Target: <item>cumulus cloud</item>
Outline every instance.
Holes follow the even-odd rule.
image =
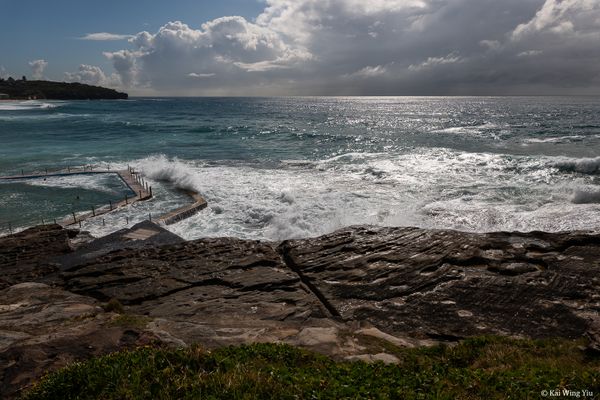
[[[99,32],[97,33],[89,33],[85,35],[80,38],[81,40],[100,41],[112,41],[125,40],[129,39],[133,37],[133,35],[117,34],[105,32]]]
[[[551,33],[562,34],[575,32],[575,24],[577,24],[577,29],[581,34],[590,33],[594,36],[598,37],[599,30],[598,14],[600,11],[600,4],[595,0],[546,0],[544,4],[530,21],[518,25],[512,33],[512,38],[517,41],[525,36],[540,33]]]
[[[112,63],[121,86],[136,90],[143,89],[165,94],[439,94],[529,94],[593,92],[598,89],[600,57],[600,3],[596,0],[306,0],[265,0],[265,10],[252,21],[239,16],[224,16],[195,27],[180,21],[168,22],[156,32],[141,32],[129,38],[127,49],[104,54]]]
[[[140,83],[139,76],[139,71],[137,65],[137,57],[141,54],[127,50],[121,50],[113,53],[105,52],[104,55],[113,62],[113,66],[120,78],[120,81],[124,86],[129,87]]]
[[[100,67],[85,64],[81,64],[77,72],[69,72],[65,73],[65,80],[71,82],[77,82],[91,85],[115,87],[121,86],[121,82],[120,77],[116,74],[106,75]]]
[[[43,78],[44,71],[48,64],[48,62],[42,59],[37,59],[39,60],[34,60],[29,62],[29,66],[31,67],[32,71],[32,76],[34,79],[38,79],[38,80]]]

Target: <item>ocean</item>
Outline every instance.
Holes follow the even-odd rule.
[[[496,231],[552,231],[573,230],[600,231],[600,97],[352,97],[346,98],[310,97],[302,98],[136,98],[118,101],[44,101],[0,102],[0,176],[87,164],[118,169],[131,165],[146,175],[156,197],[102,217],[84,222],[83,228],[97,237],[178,207],[189,201],[177,188],[195,189],[207,199],[208,209],[167,228],[187,239],[223,236],[270,240],[318,236],[348,225],[411,226],[481,232]],[[0,232],[32,225],[122,198],[128,190],[112,175],[67,177],[0,182]]]

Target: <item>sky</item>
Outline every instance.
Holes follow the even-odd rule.
[[[600,0],[188,0],[157,1],[153,0],[0,0],[0,77],[25,75],[29,78],[79,82],[116,88],[134,95],[166,96],[267,95],[600,95]]]

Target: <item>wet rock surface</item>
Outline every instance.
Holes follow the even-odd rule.
[[[0,239],[1,274],[0,302],[0,394],[9,397],[47,370],[55,369],[71,361],[149,342],[178,347],[198,343],[208,347],[255,342],[284,342],[312,349],[340,359],[397,362],[389,348],[429,345],[439,341],[452,341],[473,335],[492,334],[540,338],[545,337],[588,338],[590,351],[598,351],[600,317],[600,235],[577,233],[502,233],[480,234],[410,228],[350,227],[319,238],[287,241],[277,244],[228,238],[206,239],[186,242],[149,222],[89,243],[77,243],[76,233],[55,226],[38,228]],[[101,307],[114,298],[124,306],[124,316],[106,311]]]

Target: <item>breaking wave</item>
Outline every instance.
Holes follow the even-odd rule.
[[[574,180],[570,174],[556,173],[556,163],[565,163],[566,159],[545,158],[483,153],[469,153],[439,148],[435,149],[416,149],[410,153],[393,156],[380,153],[348,153],[320,160],[286,160],[277,167],[267,168],[249,164],[214,164],[170,158],[163,155],[150,157],[137,161],[137,167],[156,185],[162,181],[178,188],[199,191],[209,203],[208,209],[169,228],[186,239],[204,237],[230,236],[250,239],[276,240],[318,236],[349,225],[368,224],[387,226],[413,226],[482,232],[508,230],[528,231],[535,230],[551,231],[600,229],[600,207],[592,176],[586,176]]]
[[[36,110],[53,109],[62,106],[65,102],[49,102],[37,101],[33,100],[31,101],[14,101],[0,102],[0,111],[17,111]]]
[[[564,172],[575,172],[585,174],[595,174],[600,173],[600,156],[595,158],[582,158],[578,159],[568,158],[563,158],[553,163],[553,166],[560,170]]]

